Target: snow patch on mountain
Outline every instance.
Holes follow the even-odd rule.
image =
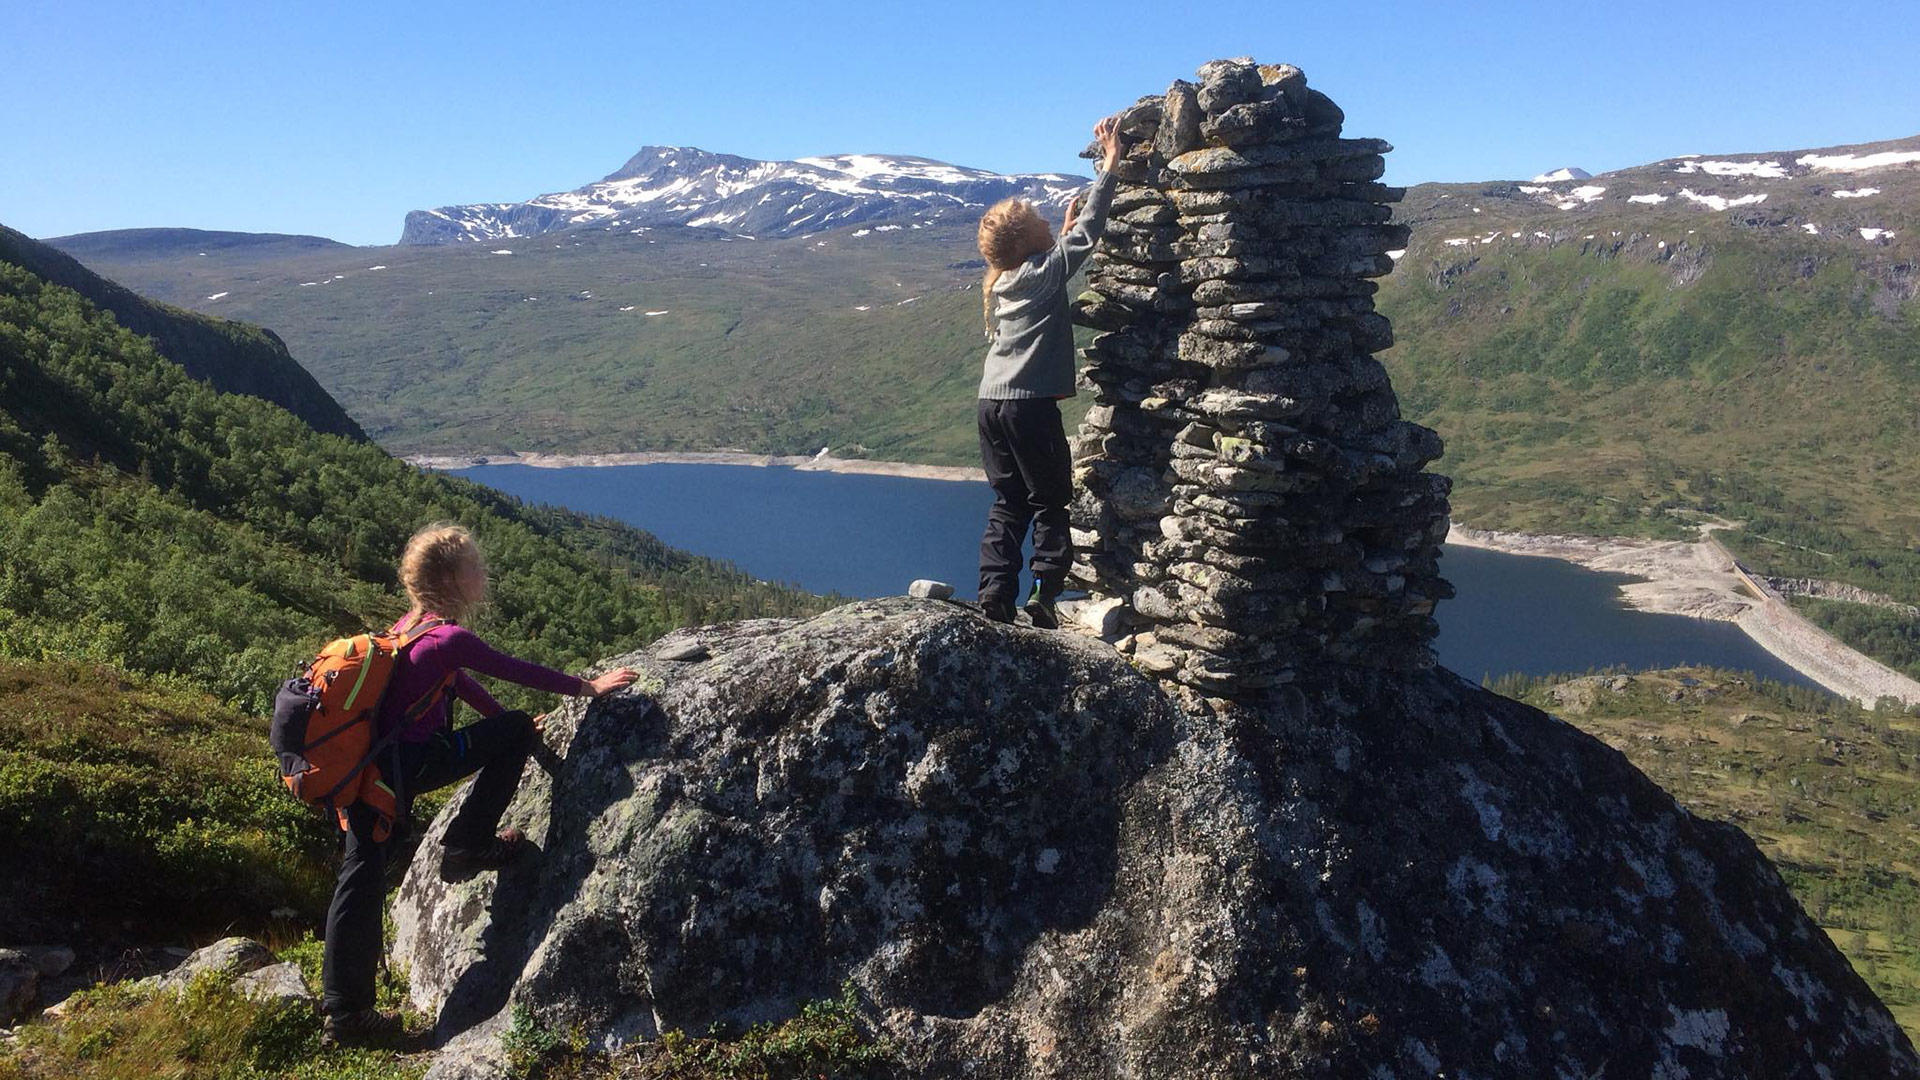
[[[1784,167],[1777,161],[1754,161],[1740,162],[1709,160],[1696,161],[1688,160],[1675,168],[1674,173],[1689,174],[1698,172],[1716,176],[1766,178],[1784,178],[1787,174]]]
[[[1587,185],[1573,189],[1564,196],[1556,201],[1555,205],[1562,210],[1572,209],[1600,199],[1607,189],[1603,186]]]
[[[1722,211],[1740,206],[1757,204],[1765,201],[1768,196],[1764,193],[1757,193],[1730,199],[1719,195],[1696,193],[1689,189],[1681,189],[1680,196],[1690,201],[1717,211]]]
[[[1901,164],[1920,163],[1920,151],[1886,151],[1864,155],[1851,153],[1830,155],[1807,154],[1795,159],[1796,164],[1826,171],[1858,171]]]
[[[1573,180],[1583,180],[1589,178],[1593,175],[1584,169],[1576,167],[1564,167],[1556,170],[1538,175],[1532,178],[1533,182],[1537,184]]]

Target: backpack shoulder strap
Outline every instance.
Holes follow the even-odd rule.
[[[396,632],[398,639],[397,648],[403,650],[432,630],[448,624],[447,620],[436,617],[401,627]]]

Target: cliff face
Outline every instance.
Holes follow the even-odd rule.
[[[543,854],[499,876],[444,882],[430,841],[401,886],[395,960],[411,968],[416,1004],[468,1038],[442,1055],[437,1075],[487,1075],[492,1034],[510,1001],[613,1042],[786,1014],[852,980],[876,1027],[902,1047],[906,1075],[935,1077],[1920,1076],[1913,1048],[1741,832],[1692,818],[1615,752],[1558,720],[1434,670],[1410,675],[1334,667],[1210,715],[1188,712],[1102,644],[992,624],[956,604],[891,599],[852,605],[808,621],[761,621],[683,632],[628,658],[651,689],[556,713],[544,764],[531,765],[509,817],[540,844]],[[660,660],[693,638],[707,650],[697,663]]]

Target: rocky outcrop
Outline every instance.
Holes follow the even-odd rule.
[[[1217,60],[1121,114],[1121,130],[1136,140],[1116,168],[1118,187],[1076,320],[1098,331],[1082,354],[1097,397],[1076,438],[1075,575],[1096,600],[1121,600],[1120,620],[1133,630],[1119,645],[1155,675],[1207,694],[1233,696],[1288,682],[1303,669],[1327,662],[1412,670],[1433,664],[1434,604],[1453,593],[1437,569],[1446,532],[1448,480],[1421,470],[1442,452],[1434,432],[1402,420],[1384,368],[1370,354],[1393,343],[1391,327],[1373,308],[1374,279],[1389,274],[1410,230],[1389,220],[1403,191],[1380,184],[1388,143],[1342,137],[1343,112],[1292,66]]]
[[[1784,596],[1802,596],[1817,599],[1831,600],[1889,609],[1909,618],[1920,618],[1920,607],[1903,603],[1885,595],[1841,582],[1819,579],[1767,576],[1759,578],[1767,587]]]
[[[1743,833],[1690,816],[1614,751],[1558,720],[1436,670],[1402,673],[1333,665],[1211,714],[1181,710],[1163,688],[1096,641],[998,626],[955,604],[901,599],[849,605],[809,621],[759,621],[680,632],[631,657],[646,690],[556,712],[509,816],[543,851],[497,877],[443,881],[432,836],[408,873],[394,915],[416,1002],[452,1035],[522,1004],[542,1020],[611,1041],[781,1016],[852,981],[874,1026],[900,1046],[903,1076],[983,1078],[1515,1076],[1920,1076],[1908,1041]],[[487,1052],[471,1048],[444,1058],[437,1075],[487,1075]]]

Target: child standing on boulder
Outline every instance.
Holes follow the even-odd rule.
[[[382,735],[401,728],[392,749],[379,761],[382,775],[399,780],[402,818],[412,797],[478,774],[460,809],[444,832],[443,866],[455,873],[502,868],[518,854],[525,840],[517,830],[494,831],[512,797],[536,737],[534,721],[526,712],[507,711],[466,671],[471,670],[550,693],[596,698],[633,682],[637,673],[623,667],[591,681],[502,654],[460,624],[485,598],[487,580],[484,559],[470,532],[457,525],[434,525],[415,533],[405,549],[399,574],[413,606],[393,632],[427,630],[412,639],[382,701],[377,718]],[[375,1010],[375,971],[382,943],[385,861],[393,841],[375,842],[376,812],[361,803],[348,807],[344,857],[327,919],[322,980],[327,1034],[335,1041],[359,1041],[399,1033],[400,1018]],[[449,693],[478,709],[482,719],[456,730],[452,727]]]
[[[978,396],[978,426],[983,468],[996,497],[982,539],[979,601],[988,617],[1005,624],[1014,621],[1023,542],[1031,522],[1034,531],[1033,590],[1025,609],[1036,628],[1057,629],[1056,605],[1073,558],[1067,510],[1072,491],[1071,458],[1057,401],[1075,395],[1074,342],[1066,287],[1093,251],[1105,221],[1119,149],[1116,117],[1097,123],[1094,135],[1104,154],[1099,176],[1077,217],[1070,206],[1059,240],[1029,202],[1009,198],[989,208],[979,224],[977,243],[988,268],[982,287],[988,349]]]

